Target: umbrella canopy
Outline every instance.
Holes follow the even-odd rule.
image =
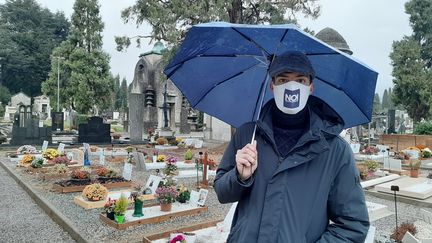
[[[378,73],[352,57],[335,49],[291,24],[283,25],[251,25],[233,24],[222,22],[213,22],[193,26],[189,31],[178,52],[165,69],[164,72],[182,92],[193,107],[217,118],[235,127],[257,119],[262,105],[272,98],[273,94],[268,88],[268,70],[274,56],[289,50],[304,52],[310,60],[316,73],[314,81],[315,89],[313,95],[324,101],[343,119],[345,128],[369,122],[371,118],[376,82]]]

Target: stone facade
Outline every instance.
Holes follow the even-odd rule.
[[[51,117],[51,111],[52,109],[50,105],[50,99],[49,97],[45,95],[41,95],[41,96],[34,97],[33,112],[36,113],[41,120],[45,120],[50,117]]]

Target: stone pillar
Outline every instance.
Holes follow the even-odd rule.
[[[142,139],[143,135],[143,112],[142,108],[144,107],[144,94],[129,93],[129,115],[128,119],[129,123],[130,141],[134,143],[138,142],[139,143],[143,141]]]
[[[187,108],[181,108],[180,117],[180,133],[183,134],[190,134],[191,130],[190,128],[190,124],[188,122],[188,113],[189,113]]]

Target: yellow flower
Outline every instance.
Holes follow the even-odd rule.
[[[158,155],[157,158],[157,162],[164,162],[166,160],[166,156],[164,155]]]
[[[23,159],[21,161],[21,165],[25,166],[31,164],[32,162],[35,158],[35,156],[29,155],[24,155]]]

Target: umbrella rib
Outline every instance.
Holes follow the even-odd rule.
[[[260,65],[262,63],[257,63],[237,73],[236,74],[229,77],[219,82],[212,87],[202,95],[200,99],[196,102],[195,103],[194,107],[202,101],[207,95],[209,93],[216,87],[223,83],[240,75],[246,71],[251,69],[256,66]]]
[[[333,84],[322,79],[318,76],[316,76],[314,77],[329,85],[338,90],[344,91],[342,89],[338,88]],[[367,118],[368,117],[364,112],[358,105],[357,103],[353,101],[353,102],[361,113]],[[351,100],[353,100],[351,96],[344,92]]]
[[[234,31],[250,42],[254,44],[259,48],[264,51],[267,55],[268,56],[270,56],[270,53],[264,48],[256,42],[249,37],[245,35],[238,30],[234,27],[231,27]]]

